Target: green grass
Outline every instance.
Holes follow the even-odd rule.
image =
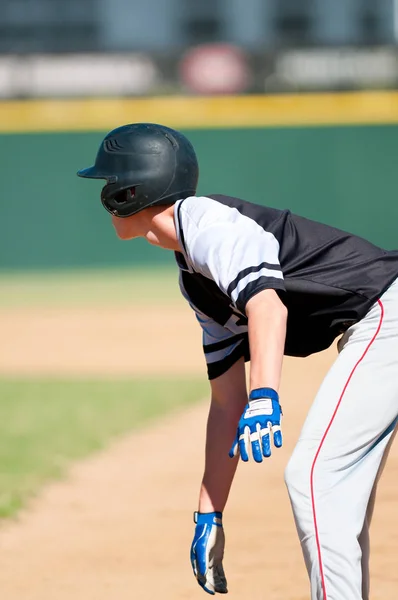
[[[165,413],[204,397],[207,392],[208,385],[206,380],[157,379],[152,378],[126,381],[14,380],[0,378],[0,518],[13,517],[32,495],[48,480],[61,477],[69,463],[104,447],[118,436],[161,417]]]
[[[69,307],[100,306],[135,304],[156,305],[160,302],[172,304],[177,301],[184,302],[179,290],[177,268],[164,267],[166,268],[152,268],[144,270],[139,268],[123,269],[115,269],[42,271],[22,273],[16,272],[0,272],[0,307],[52,307],[65,306]]]

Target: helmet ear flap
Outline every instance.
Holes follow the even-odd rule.
[[[117,191],[114,184],[109,182],[101,189],[101,202],[105,209],[111,214],[117,216],[118,212],[113,201],[114,197],[118,197],[118,202],[116,203],[120,206],[125,204],[127,200],[125,190],[121,190]]]
[[[103,187],[101,194],[101,201],[105,209],[112,215],[122,217],[127,217],[136,212],[134,209],[134,200],[136,193],[136,186],[127,187],[122,189],[115,189],[115,185],[108,184]]]
[[[126,203],[131,201],[135,196],[135,192],[136,188],[134,187],[130,187],[132,188],[127,188],[122,190],[114,195],[112,199],[115,204],[118,205],[122,205]]]

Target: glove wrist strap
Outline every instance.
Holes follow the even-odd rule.
[[[272,400],[279,401],[279,396],[277,392],[272,388],[265,387],[263,388],[258,388],[251,391],[249,395],[249,400],[255,400],[260,399],[269,398]]]
[[[195,510],[194,515],[194,524],[201,524],[222,525],[222,512],[216,511],[208,513],[202,513]]]

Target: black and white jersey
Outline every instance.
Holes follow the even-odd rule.
[[[245,308],[249,299],[262,290],[275,289],[288,309],[285,355],[304,356],[326,349],[337,336],[363,317],[375,301],[398,276],[398,251],[386,251],[358,237],[326,225],[291,214],[289,210],[280,210],[254,204],[228,196],[213,195],[209,197],[190,197],[175,204],[175,222],[182,252],[175,253],[180,272],[180,289],[193,309],[203,330],[203,344],[210,380],[226,372],[240,357],[250,360]]]

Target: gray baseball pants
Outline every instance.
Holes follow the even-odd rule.
[[[361,321],[348,329],[338,344],[339,354],[324,380],[309,412],[295,449],[286,469],[285,477],[310,582],[312,600],[369,600],[369,528],[377,482],[393,438],[398,412],[398,279],[380,298]]]

